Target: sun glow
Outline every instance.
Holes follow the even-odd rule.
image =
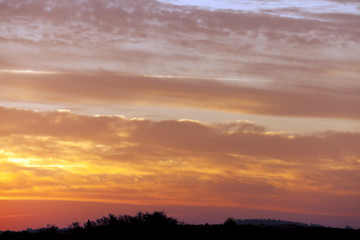
[[[24,165],[26,165],[30,163],[34,160],[36,161],[36,159],[32,159],[16,158],[10,158],[9,157],[8,162]]]
[[[18,70],[12,69],[2,69],[1,71],[0,69],[0,73],[4,73],[19,74],[32,74],[36,75],[45,74],[57,74],[60,72],[50,71],[33,70],[25,69],[16,69]]]

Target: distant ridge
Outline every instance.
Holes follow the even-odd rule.
[[[36,230],[28,228],[26,231],[7,231],[0,234],[0,240],[89,240],[112,239],[138,239],[142,240],[147,239],[164,240],[173,239],[171,240],[214,239],[230,240],[235,239],[247,239],[260,240],[267,239],[271,240],[286,239],[302,240],[337,239],[360,239],[360,229],[345,229],[326,227],[320,227],[320,225],[310,225],[302,223],[288,221],[268,219],[255,219],[235,220],[229,217],[224,223],[212,225],[206,224],[197,225],[180,222],[176,219],[168,216],[162,211],[156,211],[152,213],[144,212],[138,212],[136,216],[123,215],[117,216],[110,214],[94,221],[88,220],[83,224],[74,221],[68,228],[59,229],[56,225],[47,225],[46,227]]]
[[[237,225],[246,225],[265,226],[292,226],[311,227],[326,227],[318,224],[310,224],[310,225],[305,223],[288,221],[283,220],[269,219],[246,219],[242,220],[240,219],[236,219],[235,221]]]

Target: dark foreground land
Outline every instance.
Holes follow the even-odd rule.
[[[88,221],[82,226],[76,222],[65,229],[59,229],[55,226],[49,226],[45,228],[33,231],[3,232],[0,236],[0,240],[22,239],[31,240],[53,239],[56,240],[68,239],[72,240],[89,239],[91,240],[114,239],[183,239],[187,240],[192,239],[273,239],[279,240],[285,239],[349,239],[360,240],[360,230],[319,227],[291,225],[292,224],[278,225],[238,225],[234,220],[230,219],[219,225],[193,225],[178,223],[177,220],[166,216],[163,212],[155,212],[151,214],[147,213],[139,213],[136,217],[126,216],[116,217],[112,215],[93,221]]]

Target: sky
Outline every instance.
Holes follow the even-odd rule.
[[[0,230],[17,230],[42,227],[50,224],[65,227],[76,221],[99,218],[108,214],[134,214],[139,211],[165,210],[167,214],[187,223],[221,223],[227,218],[269,218],[314,223],[335,227],[351,226],[360,229],[360,6],[359,0],[246,1],[127,0],[0,0]]]

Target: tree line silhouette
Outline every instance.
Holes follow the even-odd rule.
[[[210,225],[208,224],[197,225],[191,224],[186,224],[166,215],[164,211],[154,211],[153,213],[143,212],[138,212],[135,216],[125,215],[117,216],[110,214],[94,221],[89,219],[83,224],[76,222],[71,223],[68,228],[60,229],[54,225],[49,225],[41,229],[13,232],[7,231],[0,234],[0,240],[13,240],[17,239],[32,240],[60,240],[67,239],[71,240],[94,239],[162,239],[208,239],[356,239],[360,239],[360,230],[348,229],[330,228],[317,225],[312,227],[293,224],[284,220],[285,225],[277,220],[275,225],[269,224],[252,225],[251,223],[245,224],[251,220],[240,221],[232,218],[228,218],[221,224]],[[271,223],[273,220],[265,220],[264,223]]]

